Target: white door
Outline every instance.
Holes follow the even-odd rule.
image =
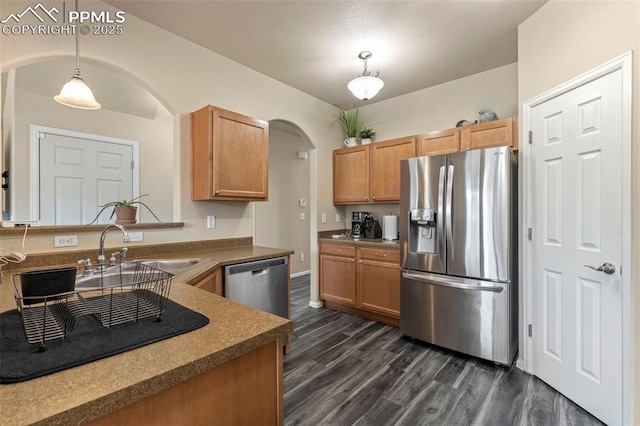
[[[133,147],[129,145],[40,132],[39,136],[40,154],[40,219],[43,225],[64,225],[87,224],[93,220],[99,210],[98,206],[109,202],[133,198],[133,172],[132,167]],[[112,223],[111,215],[112,209],[107,209],[96,223]]]
[[[620,272],[622,254],[622,71],[617,70],[534,107],[531,111],[533,174],[533,280],[532,284],[533,330],[533,373],[601,420],[611,425],[622,424],[622,280]],[[596,271],[586,266],[599,267],[606,262],[612,263],[616,270]]]

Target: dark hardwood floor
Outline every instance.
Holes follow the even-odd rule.
[[[602,425],[599,421],[540,380],[514,367],[507,368],[403,337],[398,329],[325,308],[309,308],[309,278],[305,276],[292,279],[292,296],[291,315],[295,329],[292,338],[292,351],[284,359],[285,425],[566,425]]]

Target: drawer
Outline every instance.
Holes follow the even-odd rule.
[[[351,257],[355,257],[355,253],[356,251],[355,246],[342,244],[320,244],[320,254],[326,254],[342,256]]]
[[[400,253],[399,249],[378,248],[368,247],[360,247],[360,258],[373,260],[386,261],[400,264],[399,263],[400,257]]]

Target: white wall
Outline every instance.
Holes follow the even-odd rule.
[[[287,133],[270,128],[269,135],[269,202],[255,202],[255,232],[254,243],[257,245],[292,249],[295,253],[291,256],[290,273],[296,274],[310,269],[310,167],[309,159],[300,159],[296,156],[298,151],[304,151],[308,152],[310,148],[300,136]],[[307,199],[307,207],[299,206],[299,199]],[[300,220],[300,213],[305,213],[305,220]],[[300,253],[304,253],[304,261],[300,261]]]
[[[640,1],[571,1],[551,0],[540,9],[519,27],[519,104],[559,85],[629,51],[634,50],[634,81],[632,153],[632,224],[633,232],[631,244],[632,273],[632,333],[634,337],[632,362],[633,376],[633,424],[640,424],[640,287],[640,204],[640,151],[639,147],[640,123],[640,70],[638,56],[640,52]]]
[[[13,218],[17,220],[29,218],[30,169],[29,165],[30,151],[30,128],[32,124],[111,137],[138,141],[140,152],[140,194],[151,194],[143,200],[163,222],[173,222],[173,193],[166,188],[172,188],[173,172],[173,119],[171,114],[160,104],[155,119],[150,119],[108,110],[103,108],[97,111],[87,111],[70,108],[56,103],[52,98],[23,90],[16,89],[15,97],[14,142],[12,152],[12,159],[14,163],[22,166],[12,168],[11,173],[17,203],[12,208]],[[141,217],[144,222],[155,222],[154,218],[142,208]]]

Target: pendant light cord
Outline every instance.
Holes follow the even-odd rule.
[[[76,43],[76,67],[75,74],[80,74],[79,61],[79,27],[77,24],[75,29]],[[75,0],[75,9],[78,16],[79,16],[79,0]]]

